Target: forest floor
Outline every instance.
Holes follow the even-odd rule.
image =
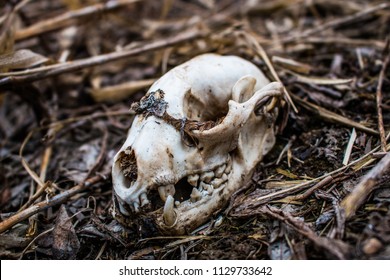
[[[214,0],[128,0],[108,1],[86,0],[19,1],[14,0],[1,7],[0,34],[0,258],[5,259],[390,259],[390,143],[390,68],[389,64],[390,2],[361,0],[250,0],[244,1]],[[276,145],[257,167],[251,181],[234,194],[228,206],[215,215],[204,228],[185,236],[146,236],[133,228],[124,228],[112,216],[112,187],[110,171],[113,157],[123,143],[134,116],[129,107],[141,98],[151,84],[166,71],[199,54],[211,52],[238,55],[256,64],[270,80],[281,80],[290,98],[281,109]]]

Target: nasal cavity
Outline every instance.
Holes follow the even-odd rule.
[[[134,182],[137,180],[138,172],[137,166],[136,157],[134,150],[129,146],[124,150],[120,152],[118,156],[117,161],[122,172],[124,177],[132,182]]]

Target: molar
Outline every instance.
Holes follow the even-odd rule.
[[[210,182],[214,177],[214,173],[213,171],[210,171],[206,172],[200,175],[200,180],[206,183],[210,183]]]
[[[214,191],[214,187],[212,185],[206,184],[204,189],[207,193],[208,195],[212,195],[213,191]]]
[[[224,164],[216,168],[214,172],[215,176],[215,177],[220,178],[223,174],[224,173],[226,168],[226,164]]]
[[[220,187],[224,182],[222,178],[216,178],[211,182],[211,186],[215,189]]]

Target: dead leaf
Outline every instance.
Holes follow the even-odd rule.
[[[59,259],[75,259],[80,248],[80,243],[78,239],[73,225],[64,205],[62,205],[60,209],[56,220],[55,225],[53,232],[53,242],[52,251],[54,258]]]
[[[38,54],[26,49],[22,49],[24,50],[20,50],[13,52],[1,55],[0,56],[0,69],[9,69],[7,70],[21,69],[30,68],[44,63],[48,61],[48,58],[45,57],[39,54]]]

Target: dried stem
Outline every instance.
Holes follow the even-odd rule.
[[[2,233],[9,229],[16,224],[30,217],[39,212],[51,207],[58,205],[67,200],[76,194],[81,192],[93,185],[103,180],[102,176],[95,176],[90,178],[83,184],[79,184],[70,189],[63,192],[47,200],[37,203],[26,209],[17,213],[4,221],[0,222],[0,233]]]
[[[261,207],[261,212],[267,215],[279,220],[284,223],[285,223],[304,236],[309,239],[317,246],[324,249],[339,259],[345,259],[348,253],[348,245],[339,240],[335,240],[324,237],[318,236],[308,225],[298,218],[293,217],[291,214],[283,211],[274,207],[268,206]]]
[[[370,194],[377,186],[377,182],[384,174],[389,173],[390,167],[390,152],[388,152],[385,157],[382,158],[374,168],[372,168],[370,172],[366,174],[363,178],[350,194],[342,201],[341,206],[345,210],[346,218],[351,218],[355,214],[357,209],[364,203]]]
[[[283,43],[290,43],[309,36],[315,34],[317,34],[325,30],[333,28],[353,22],[363,18],[371,14],[373,14],[380,10],[385,9],[389,7],[389,3],[381,3],[381,4],[374,6],[358,12],[352,15],[339,18],[329,21],[314,28],[307,30],[303,32],[298,36],[295,34],[282,40]]]
[[[317,114],[323,118],[329,121],[338,123],[357,129],[376,136],[378,135],[378,132],[375,130],[367,127],[361,124],[351,120],[319,106],[311,103],[302,99],[295,95],[292,95],[293,99],[300,103],[304,108],[312,112]]]
[[[125,58],[175,45],[199,38],[204,36],[207,34],[197,29],[196,30],[188,31],[179,34],[173,37],[156,41],[137,48],[110,53],[83,59],[76,60],[72,62],[62,63],[30,70],[23,71],[3,74],[0,77],[6,75],[7,77],[0,80],[0,86],[11,84],[29,83],[50,77],[62,74],[76,71],[104,64]]]
[[[27,39],[48,32],[60,29],[71,25],[76,23],[82,19],[96,15],[101,13],[108,12],[133,3],[141,1],[139,0],[119,0],[115,1],[109,1],[105,3],[98,4],[85,7],[78,10],[66,12],[57,17],[44,20],[26,28],[18,30],[15,35],[15,38],[17,41]]]
[[[382,110],[382,102],[383,98],[382,91],[382,87],[385,74],[390,58],[390,52],[389,45],[390,41],[388,40],[387,39],[387,44],[385,49],[385,53],[387,54],[383,62],[382,68],[380,72],[376,93],[376,100],[378,119],[378,126],[381,144],[382,150],[384,152],[386,152],[386,140],[384,124]]]

